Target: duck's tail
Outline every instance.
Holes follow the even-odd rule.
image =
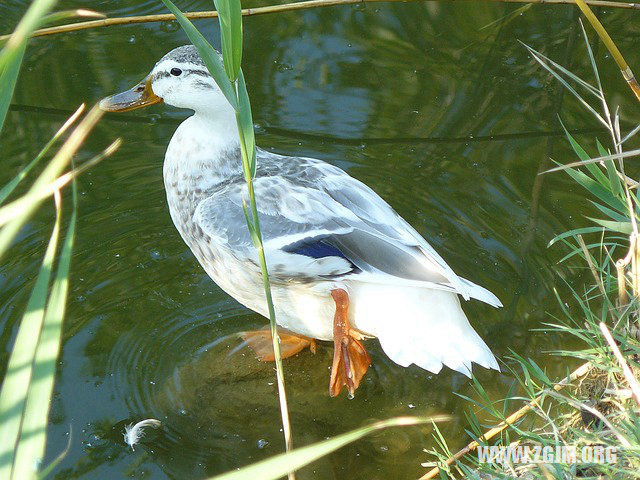
[[[486,368],[500,370],[497,361],[486,344],[471,326],[461,307],[457,294],[449,291],[427,288],[385,285],[355,282],[349,286],[352,294],[351,315],[352,324],[360,330],[378,337],[385,352],[394,362],[406,367],[413,363],[429,371],[437,374],[444,365],[471,377],[471,362],[476,363]]]

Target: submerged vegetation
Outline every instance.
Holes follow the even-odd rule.
[[[466,398],[470,403],[467,432],[474,442],[455,455],[436,422],[448,420],[443,416],[429,418],[403,417],[377,422],[347,433],[338,432],[323,442],[293,449],[281,361],[276,366],[286,452],[216,479],[280,478],[364,436],[387,427],[433,423],[435,447],[426,450],[429,458],[422,466],[433,468],[421,478],[640,478],[640,388],[637,381],[640,371],[640,250],[638,184],[625,170],[625,160],[640,153],[623,149],[640,130],[640,126],[623,133],[618,111],[607,104],[596,62],[585,31],[586,52],[593,68],[593,81],[587,82],[528,46],[531,56],[565,86],[608,132],[609,140],[595,139],[592,146],[579,143],[567,130],[566,135],[578,161],[549,170],[545,175],[568,175],[585,190],[589,202],[601,213],[601,218],[588,219],[592,225],[562,233],[550,242],[550,247],[567,249],[563,261],[572,268],[586,269],[593,280],[584,290],[567,285],[574,298],[556,296],[564,314],[545,323],[543,330],[577,339],[584,345],[581,349],[550,352],[566,365],[566,379],[551,379],[535,360],[513,353],[504,364],[514,383],[504,399],[496,402],[477,379],[473,379],[475,396]],[[120,141],[113,142],[103,153],[75,168],[71,160],[102,115],[94,107],[79,121],[85,109],[81,106],[42,150],[11,182],[0,188],[0,259],[6,254],[31,215],[46,201],[54,198],[54,217],[50,240],[43,254],[42,264],[17,329],[0,394],[0,477],[19,480],[45,476],[64,455],[64,451],[51,465],[42,465],[57,359],[61,343],[77,217],[75,177],[118,148]],[[170,0],[162,0],[176,17],[193,44],[198,47],[211,73],[236,109],[243,154],[243,170],[249,187],[250,203],[244,210],[255,247],[262,253],[260,230],[251,186],[255,173],[255,144],[249,99],[242,70],[242,20],[239,0],[218,0],[223,64],[212,47]],[[37,27],[73,16],[96,16],[91,12],[81,11],[50,14],[54,0],[35,0],[0,54],[0,129],[4,123],[28,39]],[[546,447],[565,446],[615,448],[616,462],[546,463],[480,462],[476,447],[488,445]],[[269,299],[274,349],[279,349],[273,307]],[[51,158],[27,189],[23,186],[33,175],[32,171],[47,158]],[[260,257],[267,293],[270,289],[263,253]],[[63,218],[62,198],[69,198],[68,221]],[[128,431],[131,448],[140,439]],[[618,62],[626,80],[631,69]],[[71,183],[69,195],[63,195],[62,189]],[[28,190],[18,197],[15,193],[21,188]],[[53,152],[66,134],[66,140]]]

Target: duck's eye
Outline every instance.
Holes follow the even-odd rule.
[[[182,70],[174,67],[170,71],[171,75],[176,76],[178,76],[182,74]]]
[[[136,92],[140,93],[144,91],[145,89],[145,85],[141,84],[136,87]]]

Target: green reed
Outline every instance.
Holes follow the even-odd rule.
[[[241,149],[243,170],[248,190],[249,206],[243,201],[243,207],[248,229],[259,259],[268,309],[276,367],[276,373],[282,422],[287,452],[292,448],[292,437],[286,395],[284,377],[275,312],[263,244],[253,182],[257,170],[254,130],[250,103],[241,66],[242,52],[242,21],[240,0],[215,0],[219,15],[223,60],[220,59],[216,51],[204,37],[170,0],[161,0],[175,16],[190,40],[197,48],[212,76],[229,102],[235,110]]]
[[[63,173],[93,127],[101,117],[101,112],[94,108],[77,125],[63,144],[51,155],[53,148],[82,115],[85,106],[81,106],[31,161],[9,182],[0,188],[0,259],[7,254],[21,229],[46,199],[54,198],[55,222],[39,271],[22,317],[17,324],[17,330],[0,392],[0,479],[25,480],[40,478],[59,461],[60,456],[49,466],[43,466],[49,410],[53,393],[57,360],[59,355],[69,282],[69,273],[74,242],[77,213],[77,195],[74,180],[79,172],[114,151],[119,143],[114,143],[107,151],[76,169]],[[0,52],[0,130],[4,125],[9,105],[14,92],[28,40],[34,30],[51,21],[59,21],[75,16],[96,16],[91,11],[49,13],[56,0],[36,0],[31,5]],[[63,210],[60,190],[69,183],[73,183],[71,211],[65,233],[61,236]],[[33,181],[26,194],[12,200],[15,189],[28,178],[33,169],[48,156],[52,157]]]

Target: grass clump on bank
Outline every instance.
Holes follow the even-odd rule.
[[[608,150],[598,138],[593,146],[585,148],[567,132],[567,139],[578,160],[552,169],[545,174],[562,170],[587,191],[588,200],[600,214],[597,218],[588,218],[592,225],[558,235],[549,245],[562,245],[569,250],[562,262],[579,257],[592,279],[581,291],[568,285],[573,298],[563,299],[556,293],[563,315],[545,324],[542,330],[572,337],[583,345],[581,349],[549,352],[567,365],[567,377],[559,382],[551,380],[534,361],[514,354],[508,358],[507,368],[515,381],[506,399],[499,402],[492,401],[478,382],[474,380],[475,398],[466,398],[480,409],[477,416],[472,409],[467,414],[470,426],[467,433],[475,440],[454,456],[438,430],[434,436],[438,446],[428,452],[435,460],[422,465],[434,467],[420,479],[465,477],[483,479],[514,478],[541,479],[618,478],[625,479],[640,478],[640,387],[637,380],[640,376],[640,252],[638,182],[628,176],[625,170],[625,159],[640,154],[640,150],[624,151],[625,144],[640,131],[640,126],[625,134],[621,131],[618,109],[612,113],[603,90],[597,66],[586,33],[583,29],[587,50],[593,69],[595,85],[590,84],[538,52],[527,46],[534,59],[567,88],[593,115],[597,122],[606,127],[610,137]],[[508,450],[520,455],[528,449],[530,462],[512,455],[491,458],[488,445],[524,448]],[[557,458],[558,445],[575,451],[576,458]],[[515,414],[507,415],[517,405],[525,403]],[[488,432],[486,426],[498,423]]]

